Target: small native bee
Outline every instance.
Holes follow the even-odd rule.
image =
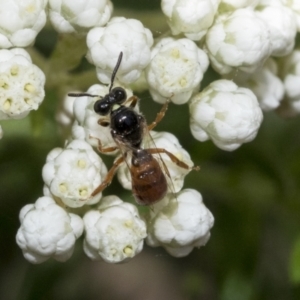
[[[121,87],[113,87],[115,77],[122,60],[123,53],[121,52],[111,77],[111,82],[109,88],[109,93],[103,97],[86,93],[70,93],[69,96],[77,97],[81,96],[100,97],[94,104],[94,109],[96,113],[102,116],[109,116],[110,122],[99,119],[98,123],[102,126],[110,126],[111,134],[117,146],[103,148],[101,142],[98,138],[98,150],[103,153],[111,152],[120,149],[122,155],[114,163],[103,182],[94,190],[91,196],[94,196],[104,190],[111,182],[119,166],[126,161],[127,156],[131,153],[131,163],[129,167],[132,181],[132,192],[138,204],[143,205],[150,205],[155,203],[162,199],[167,193],[168,187],[166,175],[170,177],[167,167],[164,163],[160,164],[153,154],[165,154],[169,156],[172,161],[180,167],[190,169],[188,165],[180,160],[174,155],[168,151],[162,148],[148,148],[144,149],[142,146],[143,139],[146,133],[153,129],[163,118],[168,107],[168,101],[163,105],[154,122],[148,125],[143,115],[135,111],[134,109],[139,99],[134,95],[127,99],[127,95],[125,89]],[[125,102],[130,103],[129,107],[124,105]],[[198,167],[192,168],[198,170]]]

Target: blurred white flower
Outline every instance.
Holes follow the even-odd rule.
[[[83,32],[87,32],[90,28],[98,26],[102,26],[106,24],[109,20],[111,16],[113,8],[112,2],[108,0],[96,0],[80,1],[58,0],[49,0],[49,14],[50,20],[53,26],[58,32],[62,33]]]
[[[24,256],[29,262],[37,264],[45,261],[52,257],[58,261],[65,261],[71,257],[74,249],[75,242],[81,235],[83,231],[83,222],[81,218],[74,214],[66,212],[62,207],[58,206],[52,198],[43,196],[39,198],[35,204],[29,204],[23,207],[19,216],[21,224],[16,236],[16,240],[19,246],[22,250]]]
[[[273,58],[269,58],[261,69],[252,74],[240,72],[234,77],[234,81],[239,85],[237,86],[248,88],[252,90],[256,96],[259,102],[261,108],[265,111],[273,110],[278,107],[284,95],[284,88],[283,83],[279,77],[277,76],[278,70],[277,64]]]
[[[300,79],[300,50],[296,49],[288,56],[282,58],[280,62],[280,70],[284,85],[285,91],[285,98],[286,104],[290,110],[296,113],[300,113],[300,83],[299,85]]]
[[[87,142],[80,140],[73,140],[65,149],[57,148],[53,149],[48,155],[42,173],[45,184],[45,194],[47,195],[51,194],[52,196],[61,200],[66,206],[73,207],[80,207],[86,204],[96,204],[100,199],[103,194],[100,193],[93,197],[91,197],[91,193],[100,185],[106,175],[107,171],[106,167],[99,156]]]
[[[100,82],[105,83],[110,83],[112,72],[116,65],[118,57],[121,51],[123,52],[123,59],[116,77],[121,82],[127,84],[132,83],[140,77],[142,71],[148,64],[150,60],[150,48],[153,43],[153,39],[151,31],[143,26],[143,25],[140,21],[133,19],[127,19],[123,17],[113,17],[105,27],[96,27],[90,30],[87,36],[87,42],[88,50],[87,59],[97,67],[97,76]]]
[[[289,8],[283,5],[277,0],[277,2],[273,0],[261,0],[259,4],[259,8],[256,12],[257,16],[263,20],[267,25],[269,29],[270,35],[271,51],[271,55],[276,56],[285,56],[291,52],[294,47],[296,34],[297,32],[296,17],[293,11]]]
[[[47,4],[47,0],[28,0],[24,1],[16,0],[0,0],[0,48],[22,47],[26,47],[33,43],[37,35],[44,26],[46,22],[46,17],[45,8]]]
[[[194,247],[198,248],[206,244],[210,237],[210,230],[214,223],[214,218],[210,211],[206,207],[203,203],[202,196],[198,191],[191,189],[186,189],[177,194],[177,198],[170,194],[160,202],[154,204],[151,210],[149,210],[150,214],[149,218],[147,220],[148,235],[146,240],[147,244],[153,247],[161,246],[165,248],[167,252],[176,257],[182,257],[187,255],[192,251]]]
[[[280,0],[284,5],[290,8],[291,8],[294,13],[296,17],[297,29],[299,33],[300,31],[300,4],[299,0]]]
[[[238,69],[249,73],[253,73],[262,66],[267,58],[269,57],[271,49],[270,44],[270,36],[268,26],[257,16],[253,10],[245,8],[236,10],[230,14],[225,14],[218,17],[213,25],[207,32],[205,43],[206,48],[213,67],[219,74],[226,74]]]
[[[205,141],[211,138],[215,145],[224,150],[232,151],[241,146],[241,144],[252,141],[256,135],[263,119],[263,115],[256,97],[252,91],[246,88],[239,88],[234,82],[227,80],[218,80],[213,82],[200,93],[194,96],[190,102],[190,126],[192,134],[198,140]]]
[[[45,75],[38,67],[33,64],[29,55],[24,49],[19,48],[15,48],[10,50],[0,50],[0,119],[19,119],[28,115],[31,110],[37,110],[44,98],[45,94],[44,88],[45,80]]]
[[[221,0],[220,4],[219,5],[218,12],[221,13],[229,11],[233,11],[242,8],[253,8],[258,4],[260,0]]]
[[[200,84],[203,78],[203,74],[207,70],[209,63],[206,53],[202,50],[192,41],[188,39],[178,39],[170,38],[164,38],[157,43],[151,52],[151,61],[146,70],[146,76],[149,86],[149,90],[151,95],[156,102],[163,103],[168,99],[169,99],[176,104],[185,104],[195,92],[199,90]]]
[[[116,145],[111,134],[111,130],[109,126],[105,127],[98,124],[98,119],[104,120],[110,122],[110,116],[99,116],[94,110],[94,104],[100,97],[104,97],[109,91],[109,87],[105,85],[95,84],[88,89],[86,93],[93,95],[99,95],[99,97],[89,97],[87,96],[75,98],[74,107],[74,111],[75,121],[72,128],[73,139],[81,139],[87,141],[91,146],[98,147],[98,138],[101,142],[101,145],[105,148],[109,147],[113,147]],[[128,98],[132,96],[132,91],[128,89],[125,89]],[[116,155],[117,151],[106,153]],[[114,86],[122,86],[118,84],[116,82]],[[138,103],[135,108],[138,112]],[[130,103],[125,103],[125,105],[130,105]]]
[[[192,0],[188,1],[184,0],[161,0],[161,6],[163,13],[167,16],[167,21],[171,29],[173,35],[183,33],[186,37],[196,41],[201,39],[206,33],[209,27],[212,25],[220,0]]]
[[[188,152],[184,149],[183,149],[178,140],[173,134],[166,132],[160,132],[150,131],[151,137],[146,137],[146,139],[151,139],[144,143],[151,145],[152,141],[152,147],[162,148],[170,152],[177,158],[186,164],[191,168],[188,169],[182,168],[177,165],[171,161],[170,157],[166,154],[154,154],[154,155],[160,164],[161,158],[168,170],[170,177],[165,174],[168,183],[169,191],[167,192],[177,192],[181,190],[184,184],[184,180],[185,176],[189,173],[194,165],[192,161]],[[132,162],[128,158],[128,162],[121,165],[118,170],[118,178],[122,186],[126,189],[132,190],[131,177],[129,168]],[[164,167],[165,166],[161,165],[162,170],[164,171]]]
[[[93,210],[86,213],[83,219],[84,221],[85,230],[84,251],[91,259],[98,260],[100,259],[110,263],[117,263],[131,259],[143,249],[143,242],[146,235],[146,227],[145,223],[140,217],[137,209],[134,205],[124,202],[116,196],[106,196],[101,201],[97,210]]]

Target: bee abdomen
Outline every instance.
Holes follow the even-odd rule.
[[[131,174],[132,178],[132,190],[138,204],[143,205],[150,205],[155,203],[162,199],[166,195],[167,189],[167,182],[165,176],[161,170],[159,165],[154,158],[151,164],[147,164],[147,168],[141,168],[144,170],[139,170],[139,168],[132,170]]]

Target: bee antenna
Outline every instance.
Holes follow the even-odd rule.
[[[114,81],[115,77],[120,65],[122,60],[123,52],[120,52],[117,63],[113,71],[111,78],[111,83],[109,88],[109,92],[111,91]]]
[[[92,95],[88,93],[68,93],[68,96],[71,97],[81,97],[85,96],[94,97],[100,97],[97,95]]]

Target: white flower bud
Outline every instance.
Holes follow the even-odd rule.
[[[232,151],[241,146],[241,144],[252,141],[255,137],[262,121],[263,115],[256,97],[251,90],[244,88],[239,88],[234,82],[227,80],[218,80],[213,82],[200,93],[196,95],[191,99],[190,106],[190,112],[191,116],[190,123],[191,131],[194,137],[201,141],[212,140],[216,146],[224,150]]]
[[[269,58],[261,70],[259,70],[252,74],[240,72],[237,75],[234,79],[238,86],[247,88],[251,89],[256,96],[259,102],[261,108],[266,111],[273,110],[278,107],[284,95],[284,88],[283,83],[279,77],[277,76],[278,70],[276,62],[271,58]]]
[[[228,11],[233,11],[242,8],[246,8],[250,7],[254,8],[259,2],[261,0],[221,0],[221,2],[219,6],[218,11],[221,13]]]
[[[169,99],[176,104],[183,104],[187,102],[193,94],[199,89],[204,73],[207,69],[209,64],[208,58],[205,52],[199,48],[197,46],[194,42],[187,39],[181,39],[177,40],[173,38],[164,38],[152,49],[151,56],[151,61],[146,70],[146,77],[148,82],[151,95],[156,102],[163,103],[168,99]]]
[[[58,32],[63,33],[81,32],[85,32],[89,29],[96,26],[102,26],[106,24],[110,18],[112,13],[113,7],[111,1],[107,0],[99,0],[79,1],[57,0],[49,0],[49,12],[50,20],[53,26]]]
[[[150,216],[147,221],[148,227],[148,235],[146,240],[147,244],[153,247],[161,246],[165,248],[167,252],[176,257],[182,257],[187,255],[192,251],[194,247],[198,248],[206,244],[210,237],[210,230],[214,223],[214,218],[210,211],[204,206],[201,194],[197,191],[192,189],[184,189],[177,196],[177,198],[170,194],[160,202],[154,204],[150,211]]]
[[[97,27],[90,30],[87,36],[87,45],[89,50],[87,56],[88,60],[97,67],[97,76],[100,82],[105,83],[110,83],[112,72],[116,65],[118,56],[122,50],[123,54],[123,59],[116,76],[119,81],[126,84],[132,83],[140,77],[142,71],[148,64],[150,60],[150,48],[153,43],[153,39],[152,34],[149,29],[143,27],[142,23],[140,21],[133,19],[127,19],[123,17],[113,17],[105,27]]]
[[[98,260],[103,260],[110,263],[117,263],[129,260],[140,252],[143,247],[143,241],[146,236],[146,227],[145,223],[140,217],[137,209],[134,205],[124,202],[116,196],[108,196],[103,198],[97,210],[93,210],[86,213],[83,219],[84,220],[85,230],[84,251],[91,259]]]
[[[28,115],[31,110],[37,110],[44,98],[45,92],[44,93],[45,75],[38,67],[33,64],[29,55],[24,49],[18,48],[9,50],[0,50],[0,119],[19,119]]]
[[[260,2],[259,8],[256,12],[257,16],[263,20],[267,25],[269,29],[270,35],[271,51],[271,55],[276,56],[285,56],[291,52],[294,47],[295,42],[295,38],[297,31],[296,21],[296,17],[293,11],[289,8],[283,5],[279,2],[275,2],[274,0],[264,0]]]
[[[41,263],[52,257],[58,261],[65,261],[70,258],[73,252],[75,242],[81,235],[83,231],[83,222],[81,218],[74,214],[66,212],[62,207],[58,206],[52,198],[48,197],[40,197],[35,204],[29,204],[22,208],[20,212],[20,218],[21,226],[18,231],[16,236],[16,240],[20,248],[22,249],[24,257],[30,262],[36,264]]]
[[[298,32],[300,32],[300,4],[299,0],[280,0],[284,5],[290,8],[291,8],[294,13],[296,18],[297,28]],[[271,0],[274,1],[276,0]]]
[[[291,54],[281,59],[280,65],[281,69],[281,73],[283,80],[285,91],[285,97],[286,103],[289,107],[289,109],[295,113],[300,113],[300,83],[299,85],[300,79],[300,50],[294,50]]]
[[[100,185],[106,175],[107,171],[106,167],[99,156],[87,142],[80,140],[74,140],[64,149],[58,148],[54,149],[48,154],[46,164],[44,165],[42,174],[45,184],[49,191],[44,191],[48,196],[50,192],[53,197],[60,199],[65,205],[71,207],[80,207],[86,204],[96,204],[100,199],[103,194],[100,193],[93,197],[91,197],[91,193]]]
[[[94,95],[99,95],[99,97],[89,97],[87,96],[75,98],[74,107],[74,115],[76,120],[73,125],[72,129],[73,139],[81,139],[87,141],[91,146],[98,147],[98,139],[100,140],[103,148],[112,147],[116,146],[111,134],[109,126],[105,127],[98,124],[98,120],[102,119],[101,120],[109,122],[110,120],[109,116],[101,116],[97,114],[94,110],[94,104],[100,97],[104,97],[109,91],[109,87],[105,85],[95,84],[88,89],[87,93]],[[128,89],[125,89],[128,98],[132,96],[132,91]],[[109,154],[116,154],[117,151],[106,153]],[[113,86],[122,86],[117,83]],[[138,112],[138,103],[135,108]],[[124,105],[131,105],[128,102]]]
[[[46,18],[45,7],[47,3],[47,0],[29,0],[25,1],[15,0],[0,0],[0,48],[22,47],[26,47],[33,43],[37,35],[44,26],[46,22]]]
[[[188,38],[195,40],[200,40],[206,33],[209,27],[212,25],[217,9],[220,0],[192,0],[188,1],[184,0],[161,0],[161,7],[163,12],[166,16],[168,18],[167,21],[171,29],[173,35],[176,35],[182,33]]]
[[[213,67],[218,72],[221,74],[226,74],[231,72],[236,68],[245,72],[252,73],[261,67],[269,56],[271,51],[269,31],[267,26],[261,19],[257,17],[254,11],[250,9],[238,9],[232,13],[219,16],[212,27],[208,30],[206,37],[206,48]]]
[[[162,159],[170,174],[169,178],[165,172],[165,174],[168,184],[169,192],[177,192],[181,190],[184,184],[184,179],[186,175],[190,172],[194,164],[190,157],[189,153],[184,149],[183,149],[178,140],[173,134],[166,132],[160,132],[150,131],[151,137],[146,137],[147,141],[145,143],[146,145],[149,144],[151,148],[162,148],[172,153],[177,158],[188,165],[190,168],[188,169],[182,168],[176,165],[176,163],[172,162],[170,158],[167,154],[154,154],[154,156],[158,161],[161,165],[162,170],[164,171],[164,167],[161,162]],[[126,189],[132,189],[131,181],[131,177],[129,168],[131,165],[131,158],[129,155],[127,163],[121,165],[118,170],[118,178],[122,186]],[[143,148],[148,149],[148,146]]]

